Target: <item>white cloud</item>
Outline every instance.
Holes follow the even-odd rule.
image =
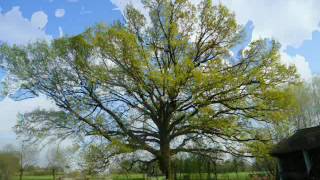
[[[48,21],[48,16],[42,11],[38,11],[34,13],[33,12],[31,19],[31,24],[40,29],[43,29],[46,25]]]
[[[45,109],[55,109],[56,107],[53,102],[49,101],[48,99],[43,96],[40,96],[40,97],[28,99],[21,101],[15,101],[9,98],[5,98],[4,100],[0,101],[0,118],[1,116],[0,122],[1,126],[0,127],[0,139],[0,147],[8,143],[12,140],[14,140],[15,136],[12,129],[15,125],[17,121],[17,114],[20,113],[26,113],[38,108]],[[10,142],[13,143],[15,142]]]
[[[288,65],[293,64],[296,66],[297,72],[300,76],[302,79],[306,81],[311,80],[312,75],[309,64],[303,56],[299,55],[294,56],[290,56],[287,54],[282,52],[281,55],[281,59],[283,63]]]
[[[124,13],[124,11],[126,7],[128,4],[132,4],[133,6],[139,10],[144,13],[146,13],[145,10],[143,3],[139,0],[110,0],[117,8],[113,9],[116,10],[120,10],[123,15]]]
[[[18,112],[22,113],[29,112],[33,110],[38,108],[45,109],[56,108],[54,104],[45,97],[41,96],[36,98],[32,98],[20,101],[15,101],[10,98],[5,98],[4,100],[0,101],[0,113],[1,117],[0,122],[1,124],[0,129],[0,133],[8,132],[12,130],[12,128],[15,124],[17,119],[16,119]]]
[[[63,37],[64,33],[63,34],[63,30],[61,26],[58,27],[59,33],[59,37]]]
[[[11,144],[17,144],[17,141],[15,133],[11,131],[12,132],[0,132],[0,148],[1,148],[6,145]]]
[[[86,6],[81,6],[80,16],[81,15],[90,14],[93,12],[90,10],[88,10],[84,7]]]
[[[59,18],[63,17],[65,14],[65,9],[56,9],[55,12],[55,16]]]
[[[46,34],[44,30],[45,27],[48,22],[47,15],[42,11],[38,11],[32,14],[31,20],[23,17],[19,7],[13,7],[11,10],[5,13],[0,11],[0,42],[6,42],[10,44],[24,44],[38,40],[42,39],[47,40],[53,39],[52,37]],[[32,110],[38,107],[45,108],[54,107],[54,104],[42,96],[38,98],[29,99],[22,101],[15,101],[9,98],[5,98],[4,100],[0,101],[0,138],[0,146],[9,143],[13,143],[15,136],[11,128],[15,125],[18,112],[27,112]]]
[[[44,12],[40,11],[36,12],[32,15],[31,21],[23,17],[19,7],[13,7],[11,10],[2,14],[0,11],[0,41],[2,42],[6,42],[10,44],[25,44],[31,41],[39,40],[40,39],[44,39],[48,40],[52,38],[51,36],[47,35],[43,29],[47,23],[47,17]]]
[[[235,12],[238,22],[245,24],[249,20],[253,21],[255,28],[253,34],[253,38],[268,37],[272,37],[279,41],[285,48],[288,45],[298,47],[303,41],[312,37],[312,32],[319,29],[320,15],[319,6],[320,8],[320,1],[316,0],[280,0],[282,1],[274,0],[221,0],[221,2]]]
[[[292,57],[282,51],[288,46],[292,46],[297,47],[301,45],[304,40],[312,38],[312,31],[319,30],[320,12],[317,7],[320,7],[320,1],[316,0],[306,0],[302,1],[298,0],[280,0],[282,1],[272,0],[221,0],[222,3],[235,12],[238,23],[245,24],[249,20],[253,21],[254,26],[253,39],[264,38],[274,38],[282,44],[281,52],[283,61],[287,63],[295,64],[298,72],[303,80],[309,80],[312,75],[309,64],[303,56],[299,55]]]

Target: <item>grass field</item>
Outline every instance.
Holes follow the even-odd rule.
[[[110,176],[100,177],[96,177],[98,178],[92,177],[87,180],[104,180],[102,179],[109,180],[142,180],[146,179],[143,174],[130,174],[126,176],[127,175],[121,174],[114,174]],[[250,174],[252,174],[252,172],[241,172],[237,173],[224,173],[218,174],[218,180],[250,180]],[[199,180],[200,178],[200,174],[177,174],[177,179],[182,180]],[[25,176],[24,175],[23,180],[53,180],[52,176]],[[149,176],[148,180],[164,180],[164,177],[154,177],[150,178]],[[208,174],[204,173],[202,174],[201,175],[201,179],[206,179]],[[14,180],[19,180],[19,178],[15,176]],[[59,180],[58,175],[55,180]],[[256,174],[264,174],[262,173],[253,173]],[[213,178],[214,175],[212,173],[211,177]]]
[[[263,175],[263,173],[242,172],[238,172],[240,173],[222,173],[218,174],[218,180],[249,180],[251,179],[250,174],[251,174]],[[188,179],[192,180],[207,179],[207,175],[206,173],[202,173],[200,178],[200,174],[181,174],[183,175],[177,174],[177,179],[181,180]],[[143,175],[141,174],[137,174],[133,175],[129,175],[129,177],[128,177],[124,175],[113,175],[112,178],[114,180],[140,180],[144,179]],[[160,177],[156,178],[156,177],[154,178],[150,178],[148,179],[157,180],[163,180],[164,178],[165,177]],[[215,177],[213,176],[215,175],[211,174],[211,178]]]
[[[53,179],[52,176],[47,175],[45,176],[23,176],[23,180],[52,180]],[[19,177],[15,177],[14,180],[19,180]]]

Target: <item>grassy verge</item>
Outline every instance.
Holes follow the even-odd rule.
[[[40,176],[23,176],[23,180],[53,180],[52,176],[48,175],[44,175]],[[15,177],[14,180],[19,180],[19,177]]]
[[[233,172],[229,173],[221,173],[217,174],[218,180],[249,180],[253,178],[251,177],[250,176],[250,175],[255,174],[258,176],[263,176],[264,173],[260,172],[240,172],[238,173]],[[192,173],[194,174],[177,174],[177,179],[180,180],[199,180],[201,179],[206,180],[208,176],[208,174],[206,173],[201,173],[201,175],[197,173]],[[132,174],[125,176],[127,175],[119,174],[115,174],[111,176],[113,180],[143,180],[144,178],[143,174]],[[164,177],[154,177],[152,178],[148,178],[148,180],[164,180]],[[214,174],[211,174],[211,178],[214,179]]]
[[[218,176],[218,180],[248,180],[252,179],[249,174],[257,174],[257,176],[262,175],[264,174],[260,172],[242,172],[236,173],[232,172],[230,173],[219,173]],[[102,177],[97,177],[99,178],[92,177],[88,179],[91,180],[104,180],[102,179],[109,180],[142,180],[146,179],[144,174],[127,174],[129,175],[121,174],[113,174],[113,175]],[[196,173],[192,173],[194,174],[177,174],[177,179],[180,180],[198,180],[202,179],[206,180],[209,174],[205,173],[200,174]],[[24,175],[23,180],[53,180],[52,176],[48,175],[44,176],[25,176]],[[160,176],[158,177],[148,177],[148,180],[164,180],[164,176]],[[14,180],[19,180],[19,177],[15,177]],[[214,174],[211,174],[211,178],[214,178]],[[56,180],[60,178],[56,177]]]

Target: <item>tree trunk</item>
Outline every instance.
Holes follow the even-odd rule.
[[[203,159],[202,158],[204,157],[201,156],[195,156],[195,162],[198,172],[198,176],[200,177],[197,177],[201,180],[202,178],[202,165],[203,161],[202,163]]]
[[[9,170],[7,167],[5,174],[5,180],[9,180],[10,175]]]
[[[22,145],[20,153],[20,169],[19,180],[22,180],[24,168],[23,167],[23,153],[22,153],[24,146],[23,142]]]
[[[177,167],[176,162],[173,162],[173,170],[174,176],[174,180],[177,180]],[[171,162],[171,164],[172,164],[172,163]]]
[[[161,157],[159,161],[161,170],[165,176],[166,178],[166,180],[173,180],[171,168],[170,155],[165,155],[167,156]]]
[[[159,163],[160,169],[165,176],[166,178],[166,180],[173,180],[173,176],[172,171],[170,158],[170,149],[168,141],[164,143],[161,143],[160,146],[160,152],[161,154],[159,158]]]
[[[207,165],[207,180],[211,180],[211,165],[210,160],[208,160]]]
[[[23,171],[25,170],[21,169],[20,168],[19,179],[20,180],[22,180],[23,175]]]
[[[53,180],[57,179],[56,178],[56,173],[55,169],[52,169]]]
[[[202,178],[202,174],[201,173],[202,167],[201,160],[199,157],[197,161],[198,166],[198,170],[199,178],[201,180]]]
[[[160,154],[158,158],[159,159],[159,163],[160,169],[165,176],[166,178],[166,180],[173,180],[174,177],[172,171],[170,145],[170,139],[169,134],[170,134],[168,130],[169,120],[166,119],[168,118],[163,118],[162,121],[162,123],[159,128],[160,142]]]
[[[214,161],[214,165],[213,163],[214,167],[214,171],[215,179],[216,180],[218,179],[217,168],[217,163],[215,159]]]

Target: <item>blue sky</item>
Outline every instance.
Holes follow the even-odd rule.
[[[255,0],[217,0],[213,2],[219,2],[224,4],[235,13],[239,23],[245,26],[248,35],[244,44],[246,44],[253,39],[262,38],[273,38],[277,40],[282,44],[281,53],[282,61],[287,64],[295,64],[301,76],[304,80],[309,80],[312,76],[320,73],[320,29],[319,25],[320,21],[320,0]],[[125,5],[129,2],[145,13],[145,10],[139,0],[30,0],[0,0],[0,42],[7,42],[11,44],[22,44],[39,39],[45,39],[49,40],[64,35],[72,35],[80,33],[86,28],[100,22],[109,24],[117,20],[125,21],[122,15]],[[12,127],[15,123],[17,113],[30,111],[38,107],[45,108],[55,108],[52,102],[44,97],[35,98],[17,102],[7,97],[0,102],[0,140],[0,146],[15,139]],[[198,0],[190,0],[195,4]],[[236,49],[242,48],[244,45],[236,47]]]
[[[313,30],[311,39],[307,39],[303,41],[303,42],[300,46],[296,47],[292,46],[288,46],[285,51],[285,52],[291,56],[301,55],[302,56],[307,60],[310,66],[311,71],[314,73],[319,74],[320,72],[320,32],[318,31],[314,31]]]
[[[54,38],[59,37],[61,29],[64,35],[73,35],[82,32],[86,28],[96,23],[100,22],[104,22],[109,24],[117,20],[123,20],[122,13],[118,10],[116,10],[116,6],[107,0],[40,0],[1,0],[0,4],[2,11],[2,15],[10,11],[15,7],[19,7],[20,13],[21,11],[23,17],[32,20],[32,16],[38,13],[39,15],[38,21],[40,22],[40,19],[45,19],[47,20],[42,20],[44,24],[43,31]]]

